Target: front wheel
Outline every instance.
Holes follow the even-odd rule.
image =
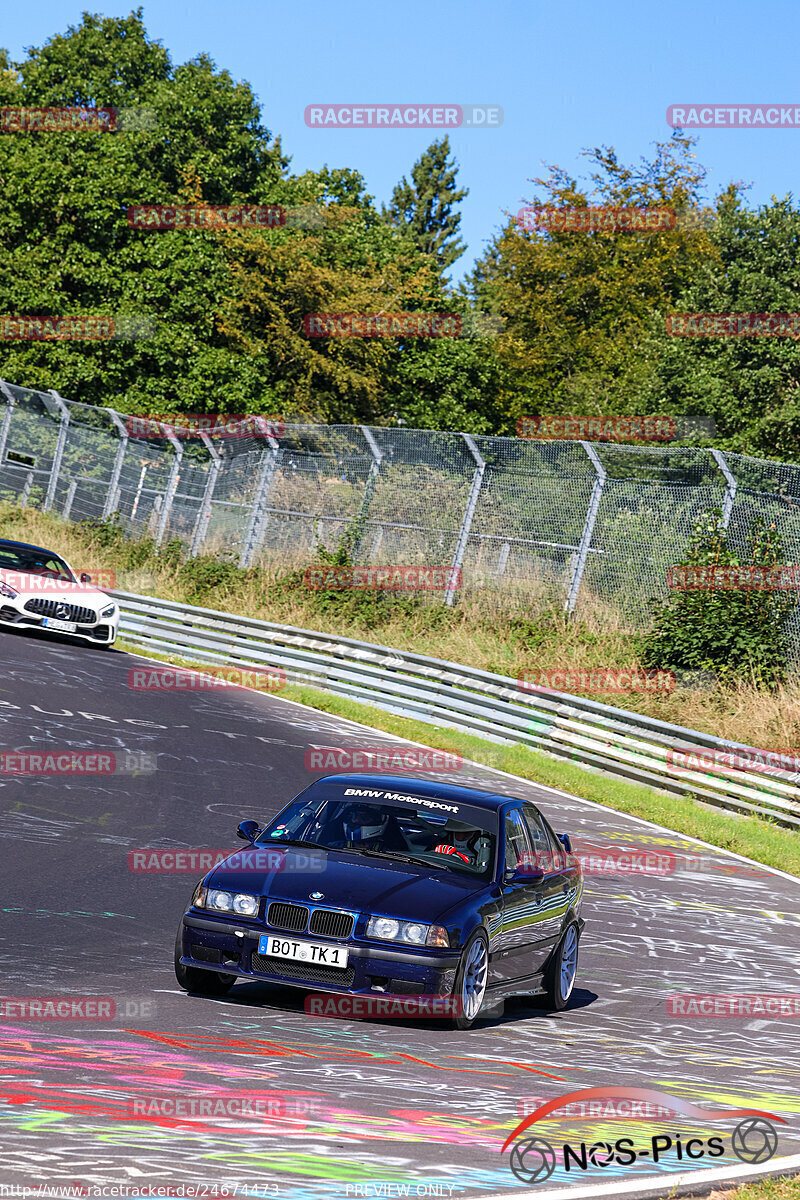
[[[470,1029],[479,1015],[484,1000],[488,977],[488,943],[484,931],[478,931],[470,940],[464,950],[457,972],[452,994],[457,1003],[457,1014],[452,1018],[453,1028],[463,1031]]]
[[[190,967],[180,964],[182,945],[181,929],[180,927],[176,938],[174,962],[176,979],[180,987],[188,992],[200,995],[211,996],[220,996],[225,994],[229,991],[236,979],[236,975]]]
[[[574,986],[577,970],[579,942],[579,929],[577,923],[572,923],[567,928],[554,953],[553,959],[546,976],[544,1002],[547,1008],[560,1012],[566,1007]]]

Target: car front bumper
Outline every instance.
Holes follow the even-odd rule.
[[[226,973],[252,980],[257,979],[308,990],[351,994],[378,993],[447,995],[452,991],[460,955],[452,951],[408,950],[389,945],[378,946],[356,940],[343,942],[314,935],[311,940],[322,944],[347,948],[349,964],[344,969],[308,964],[293,960],[271,959],[258,955],[258,941],[262,934],[280,932],[267,926],[259,927],[208,919],[187,912],[183,919],[180,933],[182,965]]]
[[[0,625],[10,625],[22,629],[35,629],[64,637],[96,644],[112,644],[117,637],[119,622],[119,609],[112,618],[104,618],[86,606],[72,605],[69,619],[74,621],[76,628],[74,632],[60,629],[49,629],[44,623],[48,615],[43,612],[31,612],[26,607],[31,598],[22,596],[16,600],[0,595]]]

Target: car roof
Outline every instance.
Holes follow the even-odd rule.
[[[338,782],[355,786],[408,791],[418,796],[457,801],[496,811],[503,805],[510,802],[523,803],[519,798],[439,780],[430,780],[397,775],[356,773],[337,773],[321,777],[316,783],[327,782]]]
[[[3,546],[34,551],[38,553],[61,558],[62,556],[51,550],[42,547],[7,539],[0,539],[0,546]]]

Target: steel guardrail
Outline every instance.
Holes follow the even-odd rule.
[[[505,744],[521,744],[596,771],[677,794],[692,795],[705,802],[745,815],[758,816],[800,831],[800,773],[773,769],[768,773],[720,763],[713,770],[676,765],[669,751],[740,751],[757,756],[758,749],[567,693],[528,694],[515,679],[410,651],[401,651],[368,642],[115,590],[121,610],[121,637],[139,650],[199,663],[249,668],[280,667],[290,682],[309,685],[403,716],[481,736]]]

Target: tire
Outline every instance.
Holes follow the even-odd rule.
[[[463,1031],[470,1029],[478,1018],[485,999],[486,986],[488,979],[488,941],[483,930],[478,930],[469,940],[463,951],[456,974],[452,995],[460,1002],[458,1014],[452,1018],[452,1028]]]
[[[176,938],[174,962],[176,979],[180,987],[186,991],[195,994],[209,996],[221,996],[228,992],[236,980],[237,976],[225,973],[190,967],[181,964],[181,940],[182,930],[180,927]]]
[[[577,970],[580,933],[578,925],[573,922],[566,929],[554,953],[552,961],[546,973],[544,982],[546,990],[542,999],[545,1006],[554,1011],[561,1011],[566,1008],[574,986]]]

